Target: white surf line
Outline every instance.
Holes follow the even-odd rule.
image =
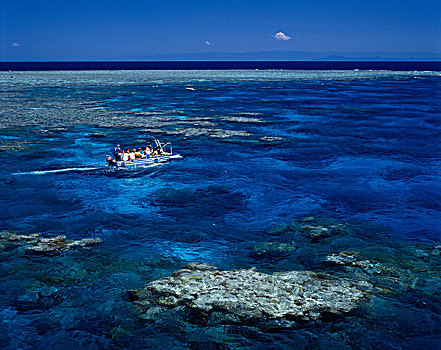
[[[23,172],[14,173],[11,175],[42,175],[52,173],[57,173],[73,171],[85,171],[99,169],[95,167],[85,167],[83,168],[66,168],[62,169],[46,170],[39,171]]]

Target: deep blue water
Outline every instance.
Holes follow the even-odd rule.
[[[139,288],[193,261],[204,261],[226,269],[254,266],[266,272],[294,269],[318,269],[314,256],[333,251],[329,246],[317,246],[312,252],[293,239],[300,248],[294,257],[285,255],[262,261],[249,254],[252,246],[276,240],[267,232],[276,226],[303,217],[321,217],[341,223],[355,223],[372,236],[353,236],[334,244],[334,249],[366,249],[372,246],[439,245],[441,238],[440,158],[441,77],[439,72],[343,71],[92,71],[88,72],[25,72],[0,74],[0,186],[1,229],[26,234],[39,232],[46,236],[65,235],[70,239],[101,237],[104,243],[90,251],[67,253],[56,257],[36,258],[3,251],[0,262],[0,348],[14,349],[97,348],[300,348],[434,348],[439,345],[441,305],[437,292],[422,290],[374,300],[369,316],[353,315],[333,325],[317,325],[317,329],[283,330],[268,333],[246,326],[207,326],[160,321],[152,325],[140,322],[123,295],[127,289]],[[131,169],[111,169],[104,166],[104,157],[117,143],[130,148],[155,138],[170,142],[183,158],[160,166]],[[432,304],[432,310],[412,306],[412,297]],[[441,278],[435,275],[433,290],[440,290]]]
[[[354,61],[59,61],[49,62],[45,61],[23,62],[0,62],[0,71],[39,71],[78,70],[200,70],[257,69],[312,70],[352,70],[356,69],[371,70],[417,71],[437,71],[441,70],[441,62],[437,61],[366,61],[356,60]]]

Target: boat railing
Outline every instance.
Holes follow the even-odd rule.
[[[165,147],[168,145],[170,145],[170,154],[173,154],[173,151],[170,143],[168,142],[164,144],[163,144],[158,140],[160,139],[156,139],[154,140],[157,147],[158,148],[160,149],[161,154],[167,153],[166,152]]]

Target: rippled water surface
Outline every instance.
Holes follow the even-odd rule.
[[[439,72],[321,71],[99,71],[95,72],[0,72],[0,207],[2,219],[0,229],[23,234],[40,233],[46,237],[65,235],[67,239],[102,238],[104,243],[90,250],[69,252],[54,256],[30,256],[17,250],[0,250],[0,348],[15,349],[187,348],[198,349],[218,348],[289,349],[317,348],[330,349],[357,348],[429,349],[441,346],[440,258],[431,249],[441,245],[440,157],[441,77]],[[266,331],[246,325],[208,325],[166,318],[148,322],[140,320],[132,304],[123,297],[125,292],[172,273],[189,262],[204,261],[225,269],[254,267],[267,273],[293,269],[321,271],[324,256],[344,250],[357,250],[374,260],[401,264],[411,277],[418,269],[424,273],[379,296],[375,296],[355,312],[340,319],[292,329]],[[104,166],[104,159],[117,143],[127,148],[142,145],[156,138],[172,143],[174,151],[184,157],[159,166],[114,170]],[[313,243],[300,237],[274,234],[274,228],[305,217],[350,225],[355,229],[345,236]],[[256,247],[275,243],[292,243],[296,249],[274,254],[260,254]]]

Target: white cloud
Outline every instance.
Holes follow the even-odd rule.
[[[19,43],[15,42],[12,44],[12,47],[18,47],[21,45]]]
[[[211,44],[211,42],[207,40],[206,42],[205,40],[205,45],[210,46]]]
[[[277,32],[276,34],[272,35],[276,40],[287,41],[292,39],[292,37],[282,32]]]

